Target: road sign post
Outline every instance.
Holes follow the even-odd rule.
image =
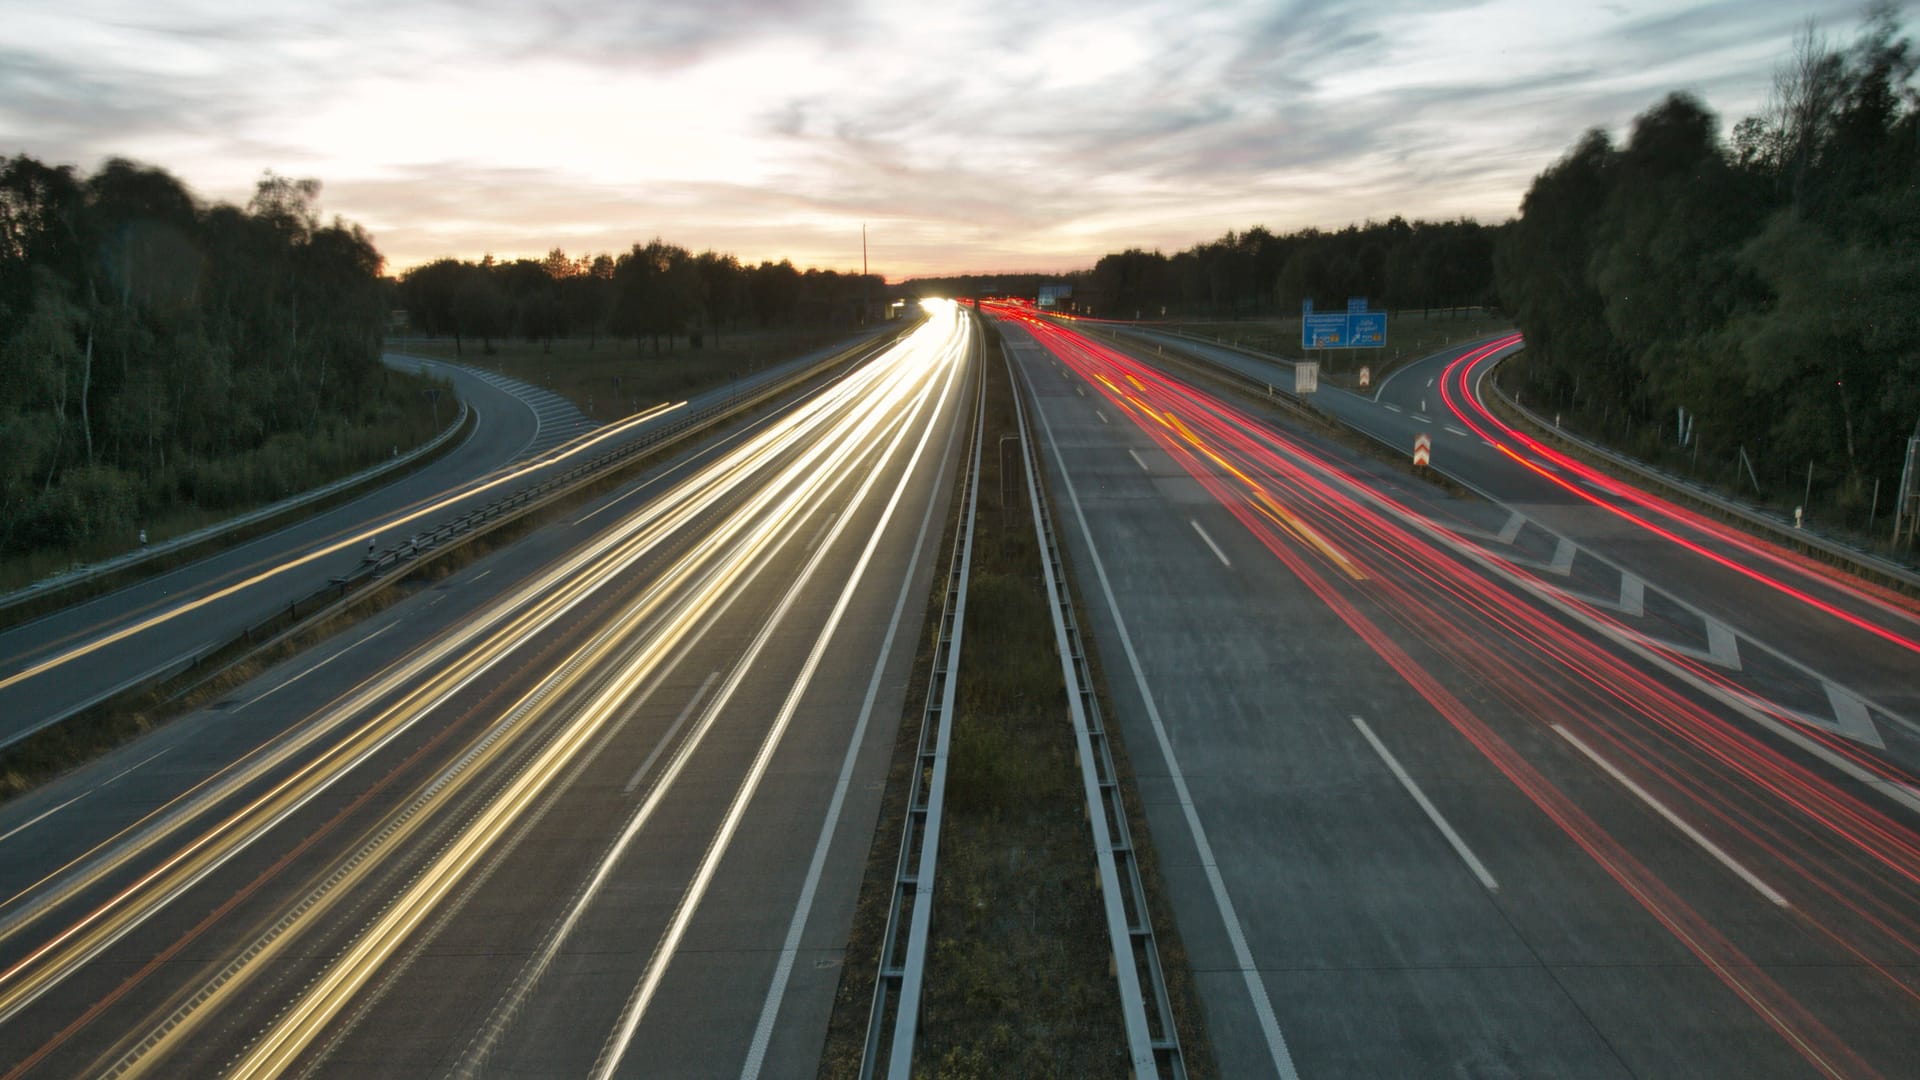
[[[1909,438],[1905,461],[1895,503],[1893,541],[1895,545],[1899,544],[1904,526],[1909,545],[1920,522],[1920,433]]]

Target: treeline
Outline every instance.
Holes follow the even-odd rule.
[[[1702,450],[1731,481],[1742,450],[1771,494],[1788,488],[1795,503],[1810,462],[1820,466],[1820,485],[1864,517],[1875,478],[1892,483],[1920,413],[1920,125],[1913,79],[1917,56],[1889,7],[1874,11],[1851,46],[1832,50],[1809,29],[1776,73],[1773,96],[1764,114],[1741,120],[1722,143],[1714,115],[1693,97],[1676,93],[1636,119],[1624,146],[1593,130],[1534,182],[1496,257],[1500,293],[1526,335],[1525,390],[1528,400],[1564,412],[1642,450],[1676,452]]]
[[[1087,271],[1075,271],[1060,274],[1017,273],[999,274],[965,274],[910,279],[900,287],[914,297],[960,298],[998,295],[1034,298],[1042,285],[1064,282],[1084,282]]]
[[[571,257],[557,247],[544,258],[499,262],[488,256],[477,262],[445,258],[409,270],[399,279],[398,296],[414,330],[434,336],[452,336],[458,353],[472,340],[491,353],[496,339],[510,338],[548,344],[558,337],[586,337],[591,348],[604,338],[632,339],[637,350],[649,342],[656,353],[684,336],[692,349],[742,326],[769,328],[860,325],[884,311],[886,287],[880,278],[810,268],[802,273],[786,260],[745,266],[732,254],[698,253],[656,239],[617,255],[601,253]]]
[[[1492,254],[1499,226],[1484,226],[1471,219],[1438,222],[1408,221],[1397,215],[1384,222],[1369,222],[1329,232],[1313,228],[1277,235],[1257,226],[1168,256],[1135,248],[1101,257],[1076,293],[1084,292],[1100,314],[1121,318],[1229,318],[1260,314],[1297,315],[1304,299],[1343,307],[1347,297],[1367,297],[1375,306],[1398,310],[1488,305],[1493,302]]]
[[[1102,317],[1129,319],[1207,319],[1299,314],[1303,299],[1343,309],[1348,297],[1364,296],[1375,306],[1398,310],[1489,306],[1495,303],[1492,254],[1502,226],[1485,226],[1471,219],[1411,223],[1397,215],[1386,221],[1351,225],[1333,232],[1312,228],[1277,235],[1258,225],[1171,255],[1134,248],[1101,257],[1092,269],[1055,275],[1011,274],[916,279],[908,286],[920,295],[966,296],[999,293],[1032,297],[1042,284],[1063,283],[1073,286],[1072,310]]]
[[[391,454],[391,443],[414,433],[417,394],[391,385],[376,360],[385,318],[378,253],[357,225],[319,220],[316,182],[266,175],[245,207],[202,203],[177,179],[160,169],[114,158],[90,175],[21,156],[0,159],[0,554],[101,542],[130,545],[150,517],[186,506],[214,510],[288,495],[324,475]]]

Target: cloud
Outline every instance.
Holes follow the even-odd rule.
[[[1258,222],[1280,230],[1398,214],[1503,217],[1515,211],[1529,181],[1591,125],[1619,129],[1671,89],[1690,89],[1730,120],[1760,107],[1775,59],[1810,10],[1802,0],[1621,0],[1603,7],[1534,0],[1061,0],[1041,8],[1000,0],[918,7],[871,0],[577,0],[258,0],[240,20],[224,0],[28,1],[11,6],[9,43],[0,47],[0,150],[89,163],[124,153],[165,166],[213,197],[243,198],[262,169],[323,179],[325,208],[366,224],[396,267],[444,254],[536,254],[554,245],[607,251],[657,234],[679,244],[849,267],[857,262],[859,225],[867,222],[891,272],[1087,265],[1105,251],[1136,245],[1176,248]],[[1826,1],[1810,12],[1844,38],[1857,15],[1853,0]]]

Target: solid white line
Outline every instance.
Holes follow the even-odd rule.
[[[904,495],[934,431],[930,423],[923,427],[902,475],[793,683],[720,823],[675,912],[604,1044],[590,1074],[596,1080],[608,1080],[618,1069],[707,890],[793,716],[845,614]],[[728,701],[779,627],[800,589],[826,560],[824,548],[811,556],[792,589],[781,601],[740,659],[707,714]],[[649,806],[633,819],[607,865],[624,854],[625,846],[652,811]],[[882,462],[891,461],[909,433],[903,421],[877,458]],[[951,370],[928,411],[930,416],[940,414],[953,388],[955,373]],[[849,505],[861,505],[878,482],[882,470],[875,468],[856,491]],[[828,542],[835,540],[852,517],[841,516]],[[923,403],[933,396],[931,386],[919,398]],[[905,418],[910,421],[921,405],[915,404]]]
[[[1152,472],[1142,458],[1133,450],[1129,448],[1128,453],[1136,462],[1143,471]]]
[[[489,568],[469,579],[468,584],[475,583],[487,576],[492,572],[492,568]]]
[[[5,840],[80,800],[91,794],[93,789],[89,789],[47,810],[10,830],[4,834],[0,834],[0,843]]]
[[[1096,409],[1096,414],[1104,425],[1110,422],[1101,410]]]
[[[1211,891],[1231,947],[1278,1075],[1285,1080],[1297,1080],[1299,1076],[1272,1009],[1271,1001],[1247,943],[1245,935],[1181,769],[1117,603],[1061,451],[1043,408],[1035,408],[1062,480],[1123,649]]]
[[[229,712],[236,712],[252,705],[277,692],[346,654],[354,649],[393,628],[398,623],[397,619],[354,642],[350,645],[288,678],[282,682],[235,707]],[[431,607],[437,600],[428,603]],[[444,593],[438,599],[444,599]]]
[[[833,835],[837,827],[856,762],[876,701],[887,658],[891,653],[937,501],[930,496],[895,605],[876,660],[874,672],[850,738],[826,816],[819,833],[811,861],[749,1049],[741,1080],[757,1080],[800,946],[800,940],[811,911]],[[951,459],[954,440],[962,425],[956,422],[951,428],[945,456]]]
[[[1231,568],[1231,562],[1215,542],[1195,519],[1190,519],[1190,524],[1225,567]]]
[[[1467,866],[1489,891],[1498,891],[1497,881],[1464,842],[1360,716],[1352,715],[1350,719],[1401,784],[1408,792]]]
[[[716,670],[711,673],[685,705],[667,731],[633,774],[623,789],[623,794],[631,795],[666,747],[672,744],[675,736],[698,704],[704,697],[720,673]]]
[[[1771,902],[1782,907],[1790,906],[1783,896],[1767,885],[1722,849],[1679,817],[1671,810],[1562,725],[1554,724],[1553,729],[1596,765],[1685,835]]]

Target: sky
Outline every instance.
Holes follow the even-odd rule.
[[[1764,108],[1774,67],[1810,19],[1836,46],[1852,40],[1863,5],[1802,0],[1263,0],[841,2],[806,0],[0,0],[0,151],[93,169],[112,155],[165,167],[206,199],[244,202],[263,171],[321,180],[321,211],[364,225],[394,272],[436,258],[620,251],[656,236],[688,248],[857,271],[864,223],[873,271],[894,279],[939,273],[1071,270],[1129,246],[1172,251],[1256,224],[1277,232],[1391,217],[1509,219],[1535,176],[1595,125],[1618,133],[1671,90],[1692,91],[1731,124]],[[1910,30],[1920,0],[1899,4]]]

